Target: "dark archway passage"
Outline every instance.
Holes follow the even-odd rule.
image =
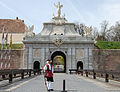
[[[33,69],[40,69],[40,62],[39,61],[35,61],[34,64]]]
[[[55,52],[51,55],[51,57],[52,63],[54,67],[54,72],[61,73],[65,73],[66,71],[66,55],[61,51],[57,51]],[[61,58],[62,59],[61,63],[60,60],[56,60],[57,57],[58,59]]]
[[[77,70],[81,69],[82,71],[83,69],[83,62],[82,61],[78,61],[77,64]]]

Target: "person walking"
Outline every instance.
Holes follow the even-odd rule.
[[[53,81],[54,83],[53,76],[53,65],[51,64],[51,60],[47,60],[47,63],[44,67],[45,76],[47,80],[46,79],[46,84],[48,91],[53,91]]]

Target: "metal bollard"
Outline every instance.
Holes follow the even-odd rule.
[[[63,80],[63,91],[60,92],[68,92],[66,91],[65,90],[65,80]]]
[[[81,71],[81,76],[83,76],[83,71]]]
[[[12,83],[12,78],[13,80],[12,75],[12,74],[9,74],[9,83]]]
[[[24,70],[21,74],[21,79],[24,79]]]
[[[87,78],[88,76],[88,71],[85,71],[86,75]]]
[[[29,77],[31,77],[31,69],[29,72]]]
[[[96,79],[96,74],[94,70],[93,71],[93,79]]]
[[[105,77],[105,82],[109,82],[109,77],[108,79],[109,76],[106,72]]]

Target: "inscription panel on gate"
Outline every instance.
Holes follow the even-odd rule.
[[[77,59],[80,59],[84,57],[84,49],[77,49],[76,51],[76,55]]]
[[[33,49],[34,54],[33,55],[34,57],[39,58],[40,56],[40,49]]]

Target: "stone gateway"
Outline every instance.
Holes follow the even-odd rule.
[[[38,34],[33,36],[26,36],[23,41],[23,42],[25,45],[24,68],[31,69],[38,69],[45,65],[47,59],[51,59],[53,63],[55,73],[56,72],[63,72],[68,73],[69,71],[69,69],[77,69],[77,68],[80,63],[80,68],[83,69],[91,69],[93,68],[92,59],[92,50],[94,45],[94,41],[92,40],[90,35],[85,37],[81,35],[77,32],[75,30],[75,24],[73,23],[69,23],[66,19],[64,14],[61,18],[61,15],[54,16],[53,17],[50,22],[46,23],[43,23],[43,27],[42,31]],[[58,5],[60,4],[59,2]]]

